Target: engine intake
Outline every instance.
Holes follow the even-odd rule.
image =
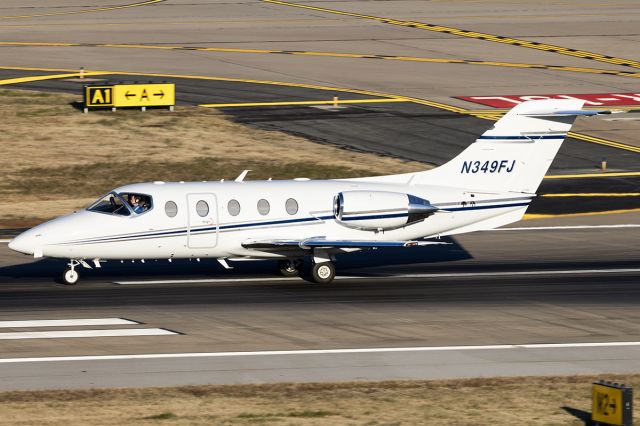
[[[434,214],[439,209],[431,205],[429,201],[409,194],[383,191],[344,191],[334,196],[334,216],[337,222],[344,226],[356,229],[377,231],[398,229],[421,221]]]

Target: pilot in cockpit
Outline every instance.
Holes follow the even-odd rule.
[[[138,214],[144,212],[145,210],[142,204],[139,196],[135,194],[130,194],[129,197],[129,203],[135,213]]]

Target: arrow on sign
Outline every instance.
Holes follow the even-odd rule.
[[[131,93],[128,91],[125,93],[125,97],[128,99],[133,96],[135,96],[135,94]]]
[[[159,93],[154,93],[154,96],[158,96],[162,99],[164,96],[164,91],[161,90]]]

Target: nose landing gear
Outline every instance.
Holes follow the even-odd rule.
[[[65,269],[61,277],[62,281],[65,285],[74,285],[78,282],[80,277],[78,271],[75,270],[76,266],[80,265],[81,263],[75,259],[71,259],[68,264],[68,268]]]

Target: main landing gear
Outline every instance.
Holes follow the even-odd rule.
[[[336,273],[335,267],[332,262],[335,258],[327,250],[319,249],[315,249],[313,253],[313,266],[311,272],[311,277],[313,281],[319,284],[328,284],[332,282],[335,277]]]
[[[288,277],[297,277],[300,273],[300,269],[303,263],[302,259],[286,259],[278,261],[278,269],[281,276]]]
[[[79,272],[75,270],[76,266],[82,264],[78,260],[71,259],[68,264],[68,268],[65,269],[63,273],[61,278],[62,282],[66,285],[74,285],[78,282],[80,277]]]
[[[332,262],[326,261],[328,262],[314,263],[312,270],[312,278],[314,282],[321,284],[328,284],[332,282],[335,277],[336,273],[335,267]]]
[[[314,262],[311,271],[311,275],[310,277],[313,282],[320,284],[328,284],[332,282],[335,277],[336,273],[335,267],[328,257],[323,257],[319,259],[314,256]],[[277,262],[280,275],[287,277],[295,277],[300,275],[300,270],[303,264],[303,259],[284,259]]]

